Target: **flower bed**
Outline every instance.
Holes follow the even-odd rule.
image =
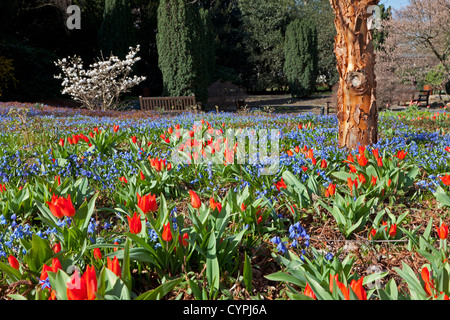
[[[134,111],[119,114],[92,112],[36,105],[4,104],[0,106],[0,201],[0,295],[2,299],[56,300],[129,299],[147,300],[162,299],[200,300],[209,299],[448,299],[450,291],[447,239],[448,229],[450,135],[446,132],[450,122],[447,113],[422,112],[417,114],[383,113],[379,121],[380,140],[377,144],[349,152],[337,147],[337,119],[333,116],[271,114],[258,112],[244,114],[212,113],[160,117]],[[252,155],[252,142],[270,141],[268,151],[278,149],[275,172],[266,173],[262,148]],[[248,134],[247,142],[229,140],[230,129],[237,135]],[[185,155],[184,161],[175,161],[174,154]],[[246,161],[238,161],[243,152],[250,155]],[[419,125],[428,120],[434,124]]]

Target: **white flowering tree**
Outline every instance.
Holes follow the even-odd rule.
[[[137,55],[140,48],[138,46],[135,48],[130,47],[130,51],[127,55],[124,60],[120,60],[117,56],[111,55],[106,61],[103,57],[96,62],[90,65],[88,70],[84,70],[82,58],[76,56],[62,59],[54,63],[62,69],[62,74],[56,75],[55,78],[63,80],[62,84],[63,88],[62,93],[70,95],[75,100],[81,102],[83,106],[91,110],[110,110],[117,109],[119,105],[119,99],[121,94],[127,92],[136,85],[145,80],[145,77],[139,76],[130,76],[134,64],[141,59]]]

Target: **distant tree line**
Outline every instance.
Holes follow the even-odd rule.
[[[334,15],[328,0],[165,0],[10,0],[0,2],[0,58],[11,62],[13,68],[2,68],[14,73],[8,77],[0,74],[0,79],[16,79],[10,83],[0,84],[4,89],[0,100],[14,100],[29,101],[59,97],[62,85],[53,76],[59,72],[53,62],[63,57],[77,55],[90,64],[101,55],[106,57],[113,54],[123,58],[130,47],[139,44],[141,60],[136,65],[136,73],[148,79],[135,89],[134,95],[142,94],[144,87],[151,96],[195,94],[201,102],[208,99],[207,87],[217,80],[229,81],[251,92],[281,91],[290,92],[295,96],[306,96],[312,94],[320,86],[328,89],[338,81],[336,62],[333,50],[335,32],[334,25]],[[68,15],[65,10],[70,3],[81,7],[81,30],[69,30],[65,24]]]

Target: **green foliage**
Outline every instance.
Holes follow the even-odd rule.
[[[425,76],[425,80],[426,84],[430,85],[433,87],[438,87],[443,86],[447,79],[447,76],[445,68],[441,63],[430,70]]]
[[[158,52],[158,60],[163,79],[164,94],[171,96],[185,96],[195,94],[198,101],[206,102],[208,96],[207,89],[211,78],[209,74],[212,70],[206,70],[212,66],[211,50],[207,47],[213,44],[207,43],[211,36],[211,27],[208,21],[209,20],[207,11],[200,11],[197,5],[187,3],[183,0],[162,0],[158,9],[158,32],[156,37]]]
[[[336,66],[337,63],[334,51],[334,38],[336,34],[336,31],[334,23],[335,15],[330,4],[330,0],[312,0],[305,2],[301,9],[301,19],[313,19],[316,26],[321,26],[316,28],[317,34],[318,71],[321,82],[331,87],[338,82],[339,78]]]
[[[100,48],[104,55],[108,56],[111,54],[118,56],[120,60],[123,59],[129,51],[129,47],[134,44],[134,38],[133,23],[129,1],[123,0],[107,0],[104,7],[103,20],[99,33],[99,40]]]
[[[239,0],[238,4],[242,14],[241,19],[242,21],[244,49],[248,56],[247,60],[251,67],[250,73],[246,77],[246,81],[245,86],[252,91],[260,91],[284,86],[286,82],[283,72],[284,56],[283,50],[284,44],[284,34],[289,23],[297,13],[295,1],[289,0],[285,0],[281,1],[277,0]]]
[[[304,97],[309,96],[315,89],[316,80],[318,75],[317,32],[312,20],[302,20],[297,19],[287,26],[284,50],[285,54],[284,70],[292,96]]]

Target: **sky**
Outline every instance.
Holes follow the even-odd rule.
[[[384,4],[386,8],[387,7],[391,6],[394,9],[399,9],[404,6],[408,4],[409,2],[409,0],[380,0],[379,4]]]

